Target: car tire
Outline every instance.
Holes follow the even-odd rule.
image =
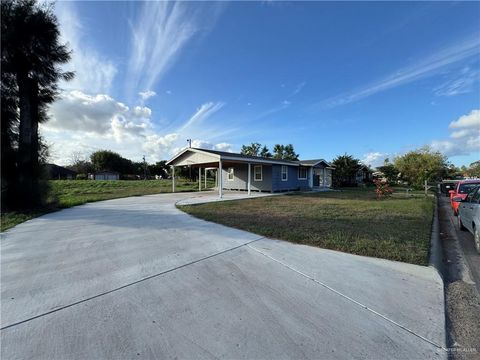
[[[478,228],[476,227],[474,227],[474,237],[475,247],[478,253],[480,254],[480,232]]]
[[[463,231],[467,230],[465,226],[464,226],[462,222],[461,217],[458,217],[458,224],[461,231]]]

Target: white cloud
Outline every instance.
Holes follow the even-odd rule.
[[[208,5],[208,12],[201,3],[193,7],[184,2],[148,1],[142,3],[142,8],[139,15],[134,21],[131,27],[132,34],[130,56],[127,73],[127,93],[140,89],[151,89],[156,82],[162,77],[170,66],[175,63],[182,50],[195,35],[210,28],[215,22],[222,5]]]
[[[107,95],[102,94],[92,95],[86,94],[80,91],[73,90],[64,93],[61,99],[57,100],[50,108],[50,121],[43,126],[52,130],[64,130],[77,131],[85,133],[95,133],[99,135],[112,135],[119,140],[124,136],[141,134],[142,130],[150,126],[151,109],[138,106],[131,109],[123,103],[119,102]]]
[[[141,148],[146,151],[149,155],[158,159],[166,159],[170,157],[175,151],[175,145],[179,137],[177,133],[173,133],[162,136],[155,134],[147,135],[144,143]]]
[[[220,110],[225,104],[221,102],[207,102],[209,103],[202,104],[190,118],[179,130],[181,132],[195,125],[201,125],[204,121],[210,117],[216,112]]]
[[[145,90],[147,91],[140,92],[138,93],[142,100],[144,101],[156,95],[156,92],[151,90]]]
[[[61,41],[68,44],[69,49],[73,50],[70,62],[63,67],[68,71],[75,71],[75,78],[68,82],[62,82],[61,86],[66,89],[71,89],[80,90],[92,93],[108,93],[117,72],[117,69],[113,62],[100,55],[96,50],[85,44],[83,38],[88,37],[87,30],[81,23],[76,15],[73,2],[57,2],[55,8],[55,12],[59,21],[60,27]]]
[[[469,114],[461,116],[456,120],[451,122],[449,126],[450,129],[454,129],[449,138],[444,140],[436,140],[431,143],[432,149],[439,151],[448,156],[467,155],[474,153],[480,154],[480,109],[474,109]]]
[[[208,102],[199,107],[193,115],[179,128],[166,134],[159,133],[153,124],[151,109],[145,106],[136,106],[131,108],[109,96],[104,94],[90,95],[77,90],[65,91],[62,98],[50,106],[50,121],[41,125],[41,132],[49,143],[54,143],[51,149],[53,161],[59,164],[68,164],[72,154],[79,151],[86,155],[96,150],[107,149],[118,152],[123,156],[135,160],[140,160],[143,154],[147,156],[147,161],[152,162],[169,158],[182,147],[186,146],[186,139],[193,134],[198,138],[191,143],[197,147],[227,151],[231,151],[231,145],[227,143],[214,143],[215,138],[223,136],[221,129],[217,128],[218,125],[205,121],[222,107],[223,103]]]
[[[368,152],[370,153],[365,154],[363,159],[360,161],[364,164],[369,165],[372,167],[376,167],[381,166],[384,164],[384,160],[389,157],[389,153],[373,152]]]
[[[464,41],[437,52],[418,62],[412,65],[399,70],[383,78],[364,87],[351,92],[347,92],[322,101],[320,105],[326,107],[333,107],[346,104],[357,101],[383,91],[402,85],[430,76],[437,73],[443,68],[454,63],[464,60],[478,54],[480,50],[480,42],[477,36],[474,36]]]
[[[454,129],[476,129],[478,132],[480,128],[480,109],[473,109],[469,114],[461,116],[459,119],[450,123],[449,128]]]
[[[294,91],[290,94],[290,97],[292,97],[296,95],[301,92],[303,88],[306,84],[306,81],[304,81],[300,83],[295,87]]]
[[[476,85],[480,80],[480,71],[466,66],[459,72],[448,75],[449,79],[434,89],[435,95],[440,96],[453,96],[470,92],[474,90]]]
[[[191,144],[192,148],[197,148],[201,149],[214,150],[229,152],[232,152],[232,144],[227,143],[223,142],[223,143],[214,144],[208,141],[198,139],[194,139]],[[173,149],[173,153],[177,153],[187,148],[187,146],[182,146]]]

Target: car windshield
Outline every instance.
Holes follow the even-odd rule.
[[[468,184],[463,184],[459,186],[459,190],[458,193],[461,194],[467,194],[473,191],[476,187],[480,186],[480,184],[478,183],[472,183]]]

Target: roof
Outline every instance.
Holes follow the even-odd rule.
[[[120,174],[120,173],[116,171],[106,170],[101,170],[103,171],[98,171],[94,173],[95,175],[100,174]]]
[[[468,179],[464,180],[460,180],[459,183],[462,184],[480,184],[480,179]]]
[[[70,169],[54,164],[45,164],[44,166],[47,172],[51,175],[59,175],[57,174],[64,175],[75,175],[76,173],[76,171]]]
[[[295,161],[298,163],[303,166],[314,166],[320,163],[324,163],[325,164],[329,167],[333,167],[333,165],[323,159],[313,159],[311,160],[301,160]]]
[[[289,165],[294,166],[313,166],[323,161],[327,166],[331,167],[332,165],[326,161],[322,159],[312,160],[304,160],[306,161],[299,160],[295,161],[289,160],[261,157],[229,152],[214,150],[198,148],[186,148],[177,154],[171,159],[166,163],[167,165],[174,161],[178,157],[188,151],[191,151],[216,155],[223,160],[229,160],[250,161],[258,163],[279,164]]]
[[[216,155],[223,160],[242,160],[247,161],[249,160],[253,162],[262,163],[279,164],[283,164],[295,166],[299,166],[299,164],[295,161],[286,160],[255,156],[253,156],[236,153],[221,151],[207,149],[197,148],[186,148],[177,154],[166,163],[168,165],[175,159],[187,151],[191,151]]]

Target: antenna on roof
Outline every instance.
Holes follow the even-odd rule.
[[[191,139],[187,139],[187,141],[189,144],[189,148],[191,148],[191,142],[192,140]]]

